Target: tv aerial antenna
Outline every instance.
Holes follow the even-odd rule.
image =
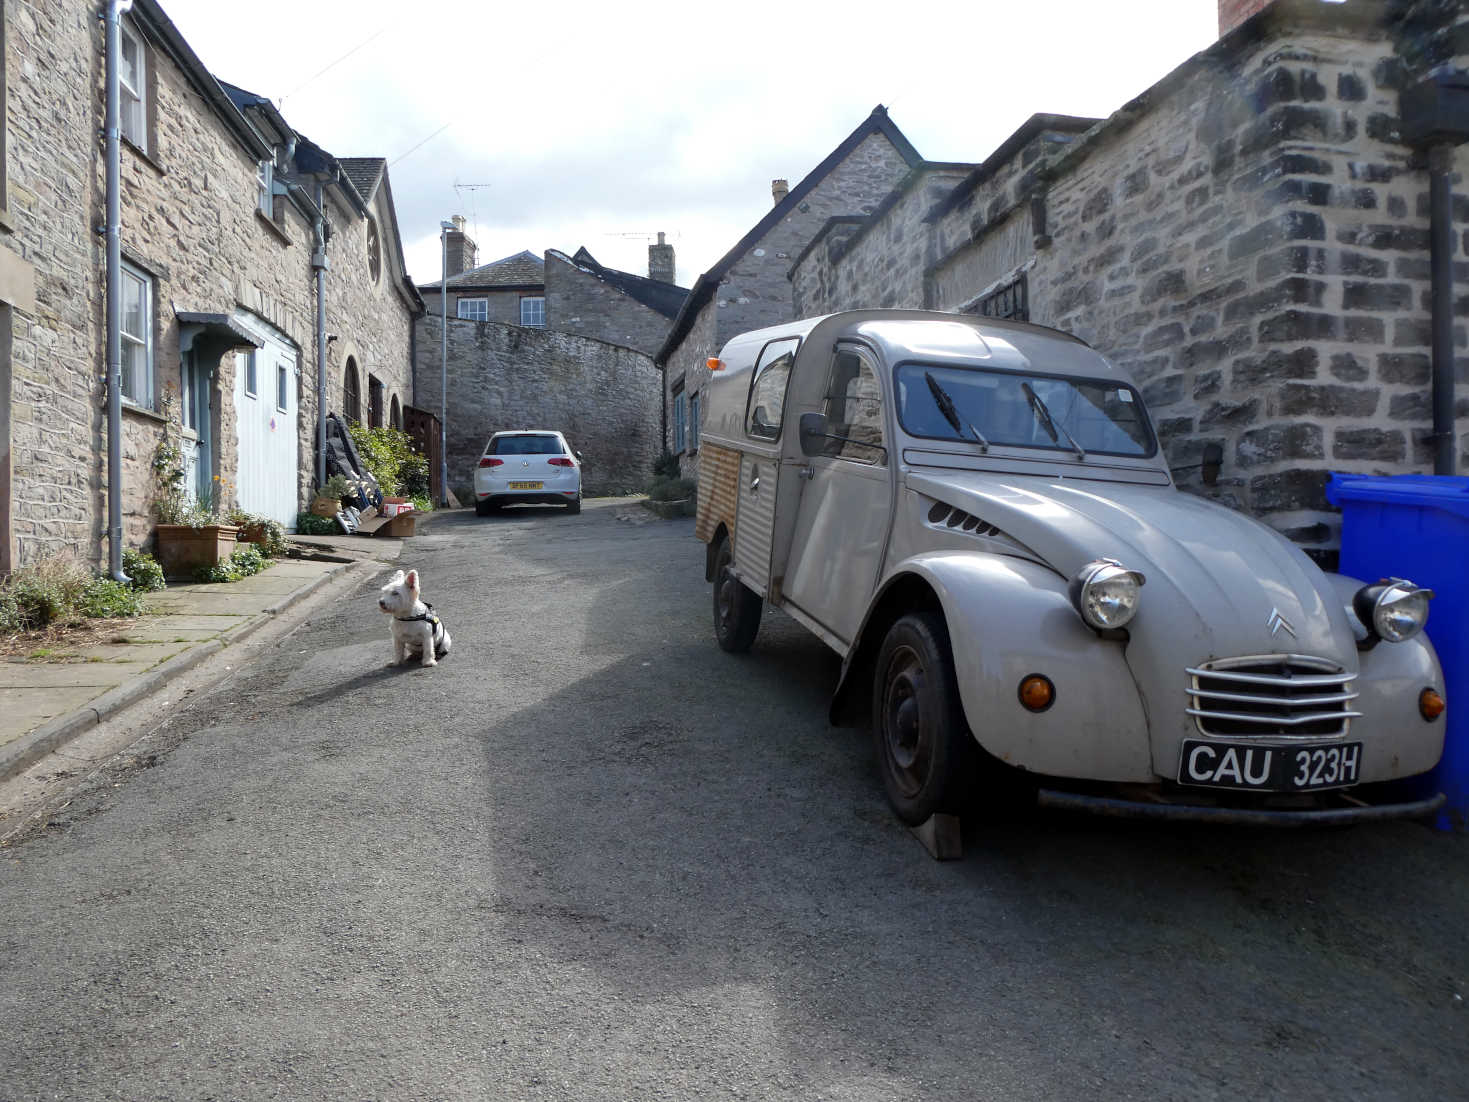
[[[493,185],[486,183],[460,183],[456,177],[453,185],[457,200],[461,203],[465,201],[465,192],[469,193],[470,222],[477,238],[479,233],[477,210],[477,192],[490,190]]]

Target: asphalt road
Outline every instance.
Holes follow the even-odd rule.
[[[367,588],[173,713],[146,745],[77,791],[65,812],[0,854],[0,1099],[922,1099],[1462,1097],[1469,1079],[1469,840],[1402,823],[1303,832],[1141,825],[1056,816],[966,830],[966,859],[939,865],[887,813],[865,735],[824,724],[837,661],[789,620],[769,614],[753,652],[737,659],[716,649],[693,522],[620,523],[619,507],[592,503],[579,518],[547,510],[442,517],[404,553],[453,633],[454,651],[437,669],[388,670],[389,628]]]

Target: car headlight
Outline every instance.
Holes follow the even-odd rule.
[[[1099,630],[1122,628],[1133,618],[1139,608],[1140,590],[1146,579],[1140,572],[1127,569],[1115,560],[1101,559],[1087,563],[1071,580],[1069,592],[1072,603],[1087,625]]]
[[[1435,593],[1403,579],[1387,579],[1378,583],[1366,586],[1357,592],[1353,600],[1353,608],[1358,618],[1371,634],[1390,642],[1402,642],[1412,638],[1422,630],[1428,618],[1429,602]]]

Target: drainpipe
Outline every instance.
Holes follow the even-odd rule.
[[[326,479],[325,437],[326,429],[326,386],[327,370],[326,349],[325,276],[329,268],[326,252],[326,232],[323,183],[318,179],[315,190],[316,215],[314,228],[315,246],[311,260],[316,283],[317,325],[317,358],[318,362],[317,381],[317,488],[324,486]]]
[[[121,373],[120,136],[120,79],[119,62],[121,51],[120,16],[131,10],[133,0],[107,0],[105,11],[105,80],[106,86],[105,133],[106,185],[106,376],[108,423],[108,508],[109,574],[116,581],[126,583],[131,580],[122,569],[123,536],[122,517],[121,435],[122,431],[120,377]]]
[[[1453,325],[1453,282],[1452,259],[1454,244],[1451,179],[1454,145],[1440,142],[1428,150],[1430,193],[1430,243],[1432,355],[1432,411],[1435,475],[1452,475],[1456,473],[1457,453],[1455,429],[1455,403]]]
[[[441,271],[441,416],[440,423],[441,443],[441,505],[447,508],[449,500],[449,489],[447,479],[447,339],[448,331],[447,320],[447,234],[455,228],[453,222],[441,221],[442,262]]]

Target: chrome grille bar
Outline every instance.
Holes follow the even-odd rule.
[[[1363,716],[1350,705],[1361,695],[1351,688],[1356,675],[1327,660],[1301,655],[1266,655],[1215,660],[1186,670],[1192,707],[1185,709],[1203,734],[1217,736],[1274,736],[1290,738],[1338,737],[1345,734],[1352,719]]]

